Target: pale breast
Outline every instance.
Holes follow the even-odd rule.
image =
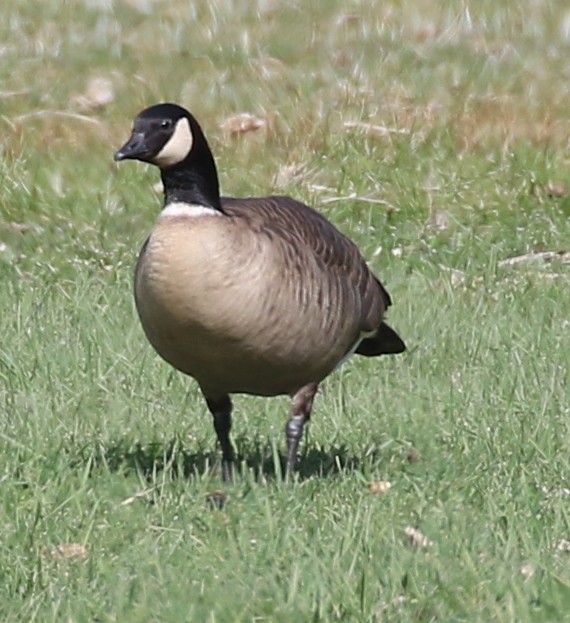
[[[355,313],[345,315],[339,306],[344,305],[353,310],[355,303],[339,281],[323,274],[317,262],[290,249],[286,258],[262,237],[236,225],[229,218],[206,215],[195,219],[172,218],[160,221],[142,251],[137,268],[135,287],[136,305],[147,337],[158,353],[172,365],[197,379],[201,386],[227,392],[241,392],[265,395],[290,393],[310,381],[321,381],[350,349],[358,335],[358,320]]]

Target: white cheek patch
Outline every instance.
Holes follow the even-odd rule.
[[[172,166],[181,162],[188,156],[193,144],[193,137],[188,118],[184,117],[178,121],[171,137],[158,154],[153,159],[153,163],[162,168]]]
[[[159,219],[174,217],[194,218],[207,215],[214,216],[222,216],[222,213],[214,208],[204,206],[196,204],[191,204],[180,202],[173,202],[166,205],[160,213],[159,215]]]

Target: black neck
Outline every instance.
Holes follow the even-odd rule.
[[[208,207],[223,211],[221,206],[218,180],[215,167],[197,166],[195,162],[191,164],[186,161],[178,165],[161,170],[165,199],[165,205],[175,202],[181,202]]]

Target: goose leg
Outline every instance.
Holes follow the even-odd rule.
[[[302,388],[292,395],[292,403],[290,412],[290,416],[285,429],[287,441],[287,449],[286,470],[287,474],[292,474],[296,464],[299,444],[302,437],[305,424],[309,421],[314,397],[318,388],[318,383],[310,383]]]
[[[214,399],[206,397],[207,405],[213,416],[214,427],[222,450],[222,478],[224,482],[232,482],[232,472],[234,457],[234,450],[230,438],[230,434],[232,422],[231,416],[232,408],[232,404],[229,395]]]

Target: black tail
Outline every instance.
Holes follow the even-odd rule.
[[[394,330],[385,323],[382,322],[376,334],[363,340],[359,345],[355,352],[364,356],[377,356],[385,354],[397,354],[405,351],[406,347],[403,341]]]

